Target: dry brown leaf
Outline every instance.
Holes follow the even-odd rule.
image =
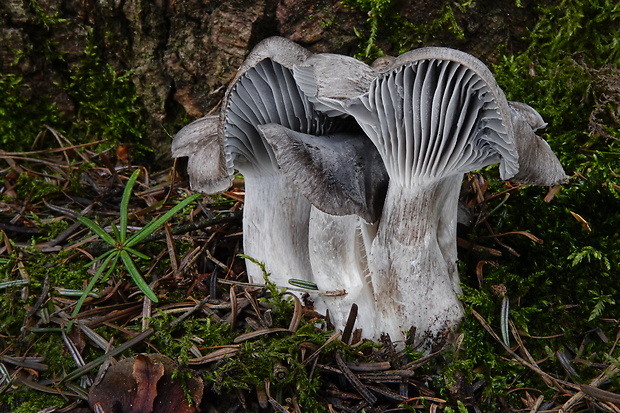
[[[591,232],[592,231],[591,228],[586,220],[578,214],[571,211],[569,211],[571,215],[575,218],[587,232]]]
[[[187,383],[192,402],[188,402],[180,383],[172,378],[172,374],[178,367],[174,361],[168,357],[160,354],[142,354],[132,358],[128,358],[111,365],[101,382],[91,388],[89,396],[89,404],[93,410],[97,405],[100,411],[107,413],[195,413],[203,395],[203,382],[198,378],[191,378]]]
[[[556,194],[560,192],[561,188],[561,185],[557,185],[550,187],[544,199],[544,202],[548,203],[552,201]]]
[[[132,405],[131,413],[152,413],[154,401],[157,394],[157,384],[164,374],[164,368],[163,364],[152,360],[144,354],[137,354],[135,358],[132,375],[137,384],[136,393]]]

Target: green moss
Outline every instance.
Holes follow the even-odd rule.
[[[265,379],[270,380],[272,396],[282,403],[282,399],[278,395],[294,393],[298,398],[303,411],[314,412],[326,411],[325,407],[320,404],[316,397],[320,386],[320,379],[318,374],[310,378],[307,367],[300,362],[299,345],[303,342],[310,342],[320,346],[326,339],[323,332],[316,330],[311,324],[304,324],[294,333],[279,333],[254,341],[248,341],[243,343],[237,355],[222,362],[214,369],[205,374],[205,379],[212,384],[213,390],[219,393],[242,389],[250,391],[257,387],[264,386]]]
[[[32,204],[40,202],[43,197],[52,195],[58,191],[58,187],[52,182],[43,178],[35,176],[34,177],[25,172],[24,172],[19,175],[16,185],[16,193],[19,199],[26,200],[26,199]]]
[[[2,321],[0,321],[0,332],[2,335],[11,336],[19,334],[20,329],[27,312],[24,308],[24,304],[20,297],[21,293],[21,288],[15,287],[10,287],[2,290],[2,294],[0,294],[0,303],[2,310]],[[6,281],[5,277],[2,281]]]
[[[67,404],[65,400],[60,397],[51,395],[47,395],[42,398],[40,393],[34,390],[29,389],[15,393],[2,396],[4,398],[3,402],[10,407],[12,413],[34,413],[46,410],[46,408],[53,406],[60,407],[64,406]]]
[[[356,29],[356,35],[360,38],[361,44],[355,57],[368,62],[384,55],[388,49],[390,55],[398,55],[427,43],[435,36],[440,33],[445,33],[457,39],[463,39],[465,34],[457,23],[457,14],[465,14],[471,6],[471,1],[451,2],[446,1],[438,10],[434,19],[429,22],[417,23],[403,18],[398,9],[401,3],[397,0],[343,0],[342,5],[368,13],[367,27],[362,29]]]
[[[65,21],[65,19],[61,18],[59,12],[57,11],[52,14],[48,14],[44,9],[42,5],[36,0],[27,0],[26,2],[35,15],[37,23],[43,27],[44,29],[49,30],[53,26],[57,24]]]
[[[25,98],[32,94],[26,91],[29,87],[22,77],[14,74],[8,74],[2,73],[0,77],[0,142],[4,150],[11,151],[27,150],[39,132],[43,130],[45,124],[52,125],[59,123],[60,115],[55,106],[48,97]]]
[[[49,370],[42,375],[43,378],[54,378],[60,372],[64,372],[72,370],[77,367],[75,362],[70,355],[63,343],[60,333],[34,333],[27,336],[28,341],[32,344],[29,350],[29,355],[37,354],[45,357],[45,364],[49,366]]]
[[[617,265],[620,246],[616,232],[620,225],[620,217],[608,212],[620,208],[618,197],[602,189],[600,183],[590,181],[567,185],[550,204],[542,201],[546,189],[529,188],[510,198],[503,207],[502,224],[495,226],[499,219],[490,219],[497,233],[521,230],[527,230],[545,241],[541,246],[524,237],[514,236],[502,239],[519,253],[519,258],[505,251],[504,256],[495,259],[498,267],[484,266],[484,283],[482,288],[465,286],[463,299],[467,306],[482,314],[496,332],[500,331],[501,297],[494,294],[492,286],[503,285],[510,300],[510,317],[523,338],[526,347],[535,360],[544,360],[549,352],[562,351],[565,347],[576,349],[587,343],[577,356],[593,361],[613,350],[613,339],[617,334],[618,323],[613,321],[620,310],[616,297],[620,294],[619,273]],[[505,352],[485,331],[475,318],[469,316],[463,326],[465,359],[475,361],[488,383],[484,393],[489,397],[508,393],[515,385],[510,378],[516,375],[523,376],[520,385],[547,391],[547,387],[537,374],[533,374],[529,369],[502,358]],[[566,374],[558,361],[550,359],[540,366],[546,372],[561,377]],[[578,363],[573,364],[583,378],[593,379],[598,373]],[[588,231],[571,215],[571,211],[577,212],[586,218],[592,230]],[[465,282],[474,278],[476,260],[471,260],[469,272],[462,274]],[[592,331],[600,331],[611,339],[607,342],[602,340]],[[603,210],[594,212],[592,205],[604,206]],[[616,348],[615,357],[620,354]]]
[[[31,50],[14,50],[16,65],[21,59],[32,58],[54,73],[59,79],[55,84],[59,92],[67,95],[75,109],[70,118],[59,110],[52,96],[31,89],[36,86],[30,80],[11,73],[0,73],[0,142],[5,150],[16,151],[30,150],[37,136],[48,125],[63,134],[75,144],[104,140],[108,140],[107,148],[120,142],[135,144],[144,152],[149,150],[139,144],[146,128],[138,97],[129,71],[115,69],[104,62],[96,45],[97,41],[92,29],[89,33],[83,56],[78,64],[71,66],[65,61],[66,51],[59,49],[59,45],[52,40],[51,29],[65,21],[57,15],[47,15],[37,0],[29,0],[29,6],[35,17],[35,22],[29,33],[32,44]]]
[[[117,72],[111,65],[102,62],[92,31],[89,35],[89,41],[82,60],[80,64],[70,69],[67,75],[63,88],[69,95],[77,106],[76,122],[72,124],[70,134],[76,137],[78,142],[87,142],[99,139],[107,139],[113,142],[127,142],[138,143],[145,132],[146,126],[138,108],[139,102],[134,85],[131,81],[132,71]]]
[[[617,316],[619,312],[620,246],[616,231],[620,226],[620,181],[617,174],[620,145],[614,138],[620,137],[619,122],[612,116],[602,115],[617,107],[604,102],[615,102],[613,72],[604,71],[608,64],[618,65],[620,54],[616,45],[620,36],[620,8],[616,2],[603,0],[593,1],[565,0],[552,2],[537,2],[538,22],[529,35],[530,46],[524,53],[515,55],[505,54],[493,68],[499,83],[510,99],[528,103],[541,113],[549,124],[543,134],[572,178],[550,202],[543,201],[549,188],[528,187],[512,192],[508,199],[498,198],[486,205],[486,211],[493,211],[487,221],[495,234],[517,231],[528,231],[543,240],[543,244],[534,243],[529,238],[517,235],[501,237],[519,256],[482,236],[489,234],[485,227],[475,228],[468,236],[472,242],[502,250],[503,256],[491,258],[498,266],[484,265],[482,287],[477,286],[476,264],[482,259],[491,259],[479,251],[460,256],[464,264],[461,272],[464,288],[463,300],[467,308],[477,310],[499,334],[502,298],[494,287],[501,285],[510,301],[510,319],[519,331],[527,349],[543,370],[558,377],[567,375],[556,356],[556,352],[572,349],[571,355],[593,362],[608,363],[600,357],[613,351],[615,358],[620,354],[612,345],[618,329]],[[463,339],[461,356],[446,368],[448,378],[455,372],[470,374],[469,381],[485,379],[484,399],[494,407],[500,395],[515,406],[520,404],[515,388],[526,387],[539,389],[550,399],[554,394],[536,373],[504,357],[506,351],[494,341],[475,318],[469,315],[462,326]],[[506,189],[493,167],[483,171],[490,181],[489,194]],[[571,364],[586,382],[599,374],[593,369],[578,363]],[[592,125],[593,113],[599,113],[598,120],[606,135],[596,133]],[[610,340],[601,340],[593,331],[605,334]]]
[[[224,345],[231,343],[234,336],[231,332],[229,324],[215,322],[210,318],[199,318],[191,317],[178,324],[173,328],[169,328],[170,322],[174,321],[174,317],[170,316],[163,312],[158,311],[158,316],[152,320],[152,327],[156,329],[156,334],[153,339],[153,343],[160,352],[164,354],[174,354],[181,365],[186,365],[188,359],[194,357],[190,351],[191,347],[195,345],[201,348],[206,348]]]

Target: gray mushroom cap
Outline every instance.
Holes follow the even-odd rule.
[[[208,193],[215,193],[226,189],[230,186],[231,180],[226,165],[224,154],[218,136],[219,115],[209,115],[198,119],[187,125],[176,134],[171,145],[171,150],[173,158],[188,157],[188,173],[192,190]]]
[[[531,128],[534,131],[545,128],[547,125],[542,116],[533,108],[531,106],[521,102],[509,101],[508,103],[511,109],[523,118]]]
[[[388,183],[388,175],[378,152],[367,137],[359,133],[342,133],[325,136],[315,136],[293,131],[280,125],[268,124],[258,128],[272,147],[281,169],[291,181],[295,183],[303,195],[317,208],[326,213],[339,216],[356,214],[369,223],[377,221],[380,216]]]
[[[376,76],[375,70],[357,59],[347,56],[325,53],[311,56],[302,63],[298,63],[294,67],[295,79],[301,89],[320,111],[330,116],[344,116],[351,114],[341,107],[347,100],[361,95],[367,92],[369,86]]]
[[[546,141],[536,135],[535,130],[539,128],[542,120],[539,114],[540,121],[529,112],[524,116],[523,111],[515,110],[512,115],[512,121],[516,138],[517,149],[519,156],[519,169],[517,174],[510,179],[511,182],[519,184],[529,184],[550,186],[566,182],[568,178],[565,173],[558,159]],[[530,108],[533,112],[538,113]]]
[[[259,134],[257,127],[262,124],[276,123],[298,131],[319,135],[336,131],[343,126],[343,122],[334,120],[316,110],[300,89],[292,75],[292,67],[303,62],[313,54],[300,46],[282,37],[271,37],[260,42],[247,57],[232,81],[225,95],[219,115],[204,117],[191,123],[178,132],[172,144],[173,157],[189,156],[188,170],[193,189],[211,193],[225,189],[230,185],[235,169],[243,173],[271,174],[278,171],[278,165],[271,148]]]
[[[355,116],[380,151],[391,177],[399,179],[406,185],[432,181],[450,175],[466,172],[500,162],[500,173],[504,179],[514,176],[518,169],[518,157],[513,139],[512,125],[509,120],[511,113],[506,98],[486,66],[472,56],[456,50],[444,48],[423,48],[406,53],[395,59],[393,63],[381,72],[373,82],[368,93],[358,98],[360,104],[367,108],[367,115]]]

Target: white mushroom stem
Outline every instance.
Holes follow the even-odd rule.
[[[313,207],[310,218],[309,245],[310,260],[315,283],[322,294],[322,302],[329,310],[330,318],[336,330],[344,328],[353,303],[358,304],[359,310],[355,327],[371,331],[377,331],[373,290],[368,269],[368,252],[373,238],[376,232],[376,225],[368,224],[356,215],[336,216],[327,214]],[[325,310],[320,304],[316,310],[320,312]]]
[[[245,179],[246,191],[245,195],[243,228],[244,240],[244,254],[265,264],[266,269],[271,275],[270,279],[277,285],[283,287],[289,286],[288,280],[292,278],[309,280],[310,264],[308,253],[308,223],[311,205],[282,173],[275,172],[270,175],[246,174]],[[250,283],[264,283],[262,270],[255,264],[247,260],[247,269]]]
[[[344,328],[352,305],[357,304],[359,308],[356,327],[374,332],[376,328],[373,291],[368,275],[367,256],[380,214],[387,187],[387,174],[377,150],[364,134],[356,133],[342,133],[323,136],[316,136],[300,133],[275,124],[261,125],[259,129],[270,144],[282,171],[298,189],[314,206],[311,211],[308,237],[310,261],[312,268],[313,280],[322,294],[315,302],[318,311],[329,310],[330,318],[336,329]]]
[[[405,187],[391,180],[376,238],[372,245],[369,264],[380,323],[373,335],[375,339],[382,332],[388,333],[393,341],[403,340],[406,333],[413,325],[416,329],[416,340],[438,343],[446,341],[442,334],[453,332],[464,313],[457,296],[461,291],[458,281],[455,235],[458,195],[462,175],[458,174],[428,184]]]
[[[271,148],[257,130],[262,125],[273,123],[301,132],[321,135],[339,128],[339,123],[316,111],[297,86],[292,74],[292,66],[302,62],[311,54],[307,50],[283,38],[269,38],[260,43],[250,54],[231,83],[222,103],[219,133],[228,171],[231,175],[235,168],[246,177],[246,197],[244,209],[244,250],[247,255],[263,263],[277,285],[287,286],[290,278],[312,281],[312,275],[308,257],[307,238],[310,204],[289,181],[285,179],[278,166]],[[247,260],[249,275],[253,282],[262,282],[263,278],[259,267]]]

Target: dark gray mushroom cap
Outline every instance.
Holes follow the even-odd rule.
[[[324,114],[317,112],[299,88],[292,74],[292,69],[295,64],[301,63],[310,56],[310,52],[295,43],[279,37],[271,37],[259,43],[247,58],[230,85],[223,102],[220,120],[220,131],[229,173],[235,168],[244,173],[252,171],[268,174],[277,171],[277,163],[272,151],[257,131],[257,126],[272,123],[279,124],[297,131],[314,134],[326,134],[336,128],[335,123]]]
[[[377,221],[380,216],[388,184],[388,176],[379,154],[375,147],[363,134],[344,133],[322,136],[316,136],[297,132],[276,124],[258,126],[265,139],[271,144],[281,169],[292,182],[296,184],[302,194],[318,209],[329,214],[338,216],[356,214],[370,223]]]
[[[181,157],[188,157],[188,172],[190,179],[190,185],[193,190],[208,193],[214,193],[224,190],[230,186],[231,180],[226,165],[224,154],[218,136],[219,115],[209,115],[196,120],[182,128],[175,136],[171,146],[172,156],[176,158]]]
[[[545,128],[547,124],[539,113],[535,109],[530,106],[526,104],[521,102],[509,101],[508,103],[510,108],[515,112],[521,116],[526,121],[533,131]]]

